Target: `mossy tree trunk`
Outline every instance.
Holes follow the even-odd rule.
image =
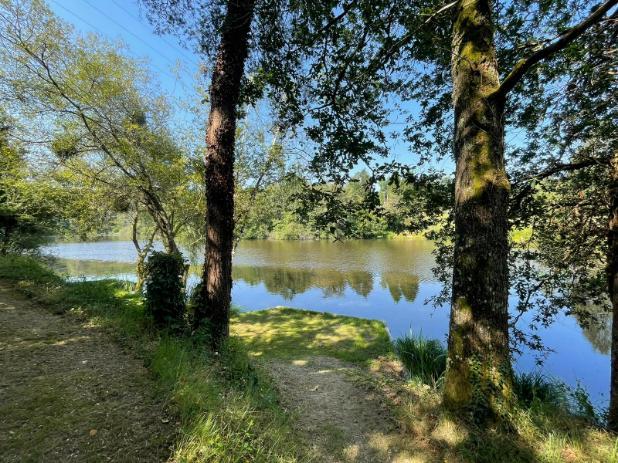
[[[610,403],[608,414],[608,425],[611,430],[618,431],[618,153],[615,153],[611,163],[611,182],[609,191],[610,199],[610,211],[608,237],[608,253],[607,272],[609,293],[612,305],[612,334],[611,357]]]
[[[512,374],[508,336],[508,272],[507,211],[510,186],[506,175],[504,163],[503,101],[494,97],[499,86],[499,72],[496,58],[490,0],[464,0],[456,6],[452,37],[452,59],[453,101],[455,113],[455,145],[456,171],[455,194],[455,230],[452,305],[449,330],[448,359],[444,394],[445,404],[456,411],[469,411],[477,418],[486,414],[497,417],[510,405],[512,393]]]
[[[229,335],[229,315],[231,299],[232,277],[232,262],[234,219],[234,180],[233,171],[237,109],[240,93],[240,84],[248,51],[248,42],[254,7],[254,0],[228,0],[226,16],[222,28],[221,38],[213,71],[210,92],[210,110],[206,138],[207,150],[205,160],[206,201],[207,207],[206,217],[207,233],[206,251],[203,275],[204,306],[196,309],[196,322],[198,326],[208,319],[213,344],[216,346]]]

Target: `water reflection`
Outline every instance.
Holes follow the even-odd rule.
[[[269,266],[258,267],[234,265],[233,270],[233,280],[244,282],[251,286],[263,285],[269,293],[282,296],[285,300],[290,301],[296,296],[312,289],[318,289],[322,291],[323,297],[342,297],[348,288],[358,295],[367,298],[374,288],[374,275],[366,271],[341,271],[330,269],[311,270]],[[135,270],[135,264],[120,262],[108,262],[88,260],[62,259],[54,259],[54,267],[60,272],[76,278],[112,277],[131,280]],[[387,272],[379,276],[380,287],[388,290],[394,303],[399,303],[402,299],[409,303],[414,302],[418,293],[420,277],[401,272]],[[192,280],[198,277],[200,269],[197,265],[191,266]]]
[[[381,278],[381,288],[388,288],[392,298],[397,304],[403,297],[406,302],[414,302],[417,296],[419,287],[419,278],[417,275],[413,275],[400,272],[385,272]]]
[[[119,262],[92,260],[85,260],[57,258],[52,261],[52,266],[59,272],[74,277],[117,277],[123,275],[129,276],[135,273],[135,264],[127,262]]]
[[[367,298],[374,288],[374,275],[366,271],[341,271],[329,269],[316,270],[274,267],[233,266],[233,277],[235,281],[242,281],[252,286],[263,284],[269,293],[279,295],[289,301],[313,288],[321,289],[323,297],[340,297],[344,295],[347,288],[353,290],[355,294]],[[419,276],[398,272],[388,272],[380,276],[380,287],[388,290],[394,302],[398,303],[403,297],[406,302],[413,302],[417,296],[419,284]]]
[[[583,325],[578,318],[578,321],[582,327],[583,332],[585,336],[597,352],[605,355],[609,355],[611,350],[611,330],[612,326],[611,318],[611,314],[597,314],[595,320]]]

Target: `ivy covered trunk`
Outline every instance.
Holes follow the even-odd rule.
[[[618,431],[618,153],[616,153],[611,164],[611,182],[609,191],[610,197],[610,211],[608,237],[608,276],[608,285],[609,293],[612,305],[612,328],[611,361],[610,400],[610,404],[608,414],[608,425],[611,430]]]
[[[239,101],[241,80],[248,51],[248,41],[254,6],[254,0],[228,0],[226,16],[222,28],[221,39],[212,76],[210,92],[210,111],[207,129],[205,167],[206,197],[207,210],[206,215],[207,237],[202,289],[204,293],[202,298],[203,306],[196,309],[196,324],[200,326],[207,318],[214,346],[229,335],[229,316],[232,282],[232,259],[234,220],[234,181],[233,172],[237,107]]]
[[[453,99],[455,114],[455,145],[456,171],[455,194],[455,229],[452,303],[448,347],[448,365],[446,373],[444,395],[445,404],[453,410],[472,412],[473,417],[498,416],[510,405],[512,393],[512,375],[508,337],[508,275],[507,208],[510,188],[504,165],[503,102],[493,96],[499,86],[499,76],[495,50],[490,0],[464,0],[457,5],[453,25],[452,52]]]
[[[146,276],[145,268],[147,253],[142,251],[138,251],[138,256],[136,266],[136,276],[137,278],[135,286],[135,290],[137,293],[141,293],[143,288]]]

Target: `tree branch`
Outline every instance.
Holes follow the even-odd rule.
[[[497,98],[504,98],[517,84],[530,69],[541,61],[550,57],[563,49],[578,38],[592,26],[602,20],[605,14],[613,7],[618,4],[618,0],[607,0],[584,20],[575,26],[569,29],[560,35],[548,45],[538,50],[526,58],[522,58],[517,62],[512,70],[506,77],[498,89],[493,95]]]
[[[566,164],[561,163],[556,164],[537,174],[528,176],[521,181],[513,185],[513,189],[515,189],[520,185],[524,184],[518,194],[513,197],[511,204],[510,213],[516,212],[521,209],[521,204],[525,197],[532,193],[533,189],[533,182],[545,179],[557,174],[564,172],[571,172],[587,168],[596,165],[601,165],[608,164],[608,161],[604,159],[592,158],[587,158],[587,159],[577,162]]]

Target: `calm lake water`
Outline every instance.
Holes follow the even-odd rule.
[[[399,337],[411,331],[446,342],[448,323],[448,307],[434,308],[425,301],[439,292],[440,288],[431,271],[433,264],[432,243],[422,240],[397,241],[389,240],[365,240],[341,242],[311,241],[246,241],[241,243],[234,258],[232,301],[243,310],[259,310],[279,305],[323,311],[384,321],[393,337]],[[552,349],[542,368],[543,374],[560,378],[571,386],[581,385],[586,388],[595,404],[605,406],[608,400],[609,374],[610,323],[608,318],[601,326],[582,328],[575,317],[562,315],[550,327],[537,331],[547,346]],[[108,277],[133,280],[136,255],[133,245],[128,240],[84,243],[63,243],[47,247],[44,251],[58,257],[58,268],[70,277],[91,279]],[[517,371],[530,371],[536,368],[536,354],[526,351],[515,359]],[[199,276],[192,273],[189,284],[195,284]]]

